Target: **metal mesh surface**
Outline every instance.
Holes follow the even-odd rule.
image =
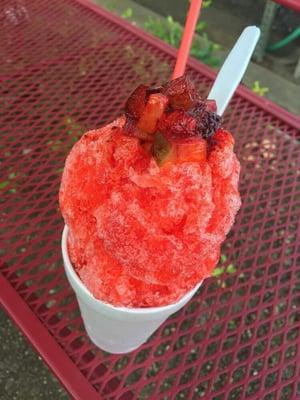
[[[299,119],[294,118],[268,103],[269,113],[244,88],[234,97],[226,114],[224,124],[236,137],[236,151],[242,163],[240,186],[243,204],[235,225],[223,247],[223,273],[219,277],[206,280],[198,293],[186,307],[171,317],[141,348],[127,355],[117,356],[97,350],[85,334],[76,301],[64,275],[60,250],[60,240],[63,224],[58,208],[57,196],[64,160],[71,147],[85,130],[97,127],[112,120],[121,112],[124,100],[136,85],[143,82],[156,83],[169,78],[174,59],[170,50],[128,29],[101,11],[97,13],[75,1],[3,1],[0,12],[1,62],[0,68],[1,190],[1,271],[6,280],[32,311],[32,317],[42,322],[41,328],[31,339],[38,349],[41,331],[46,329],[51,335],[55,346],[62,348],[72,362],[71,369],[79,370],[100,398],[115,400],[146,399],[194,399],[233,400],[237,399],[286,400],[300,398],[300,275],[299,222],[300,169]],[[188,71],[203,95],[207,93],[213,75],[198,63],[193,61]],[[66,374],[57,372],[60,360],[50,356],[47,361],[65,385],[73,386]],[[10,308],[21,327],[26,322],[11,303]],[[1,293],[3,303],[8,302],[4,288]],[[72,396],[80,398],[75,389]]]

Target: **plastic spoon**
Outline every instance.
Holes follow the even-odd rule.
[[[217,112],[220,116],[223,114],[230,100],[241,80],[245,72],[260,35],[260,29],[255,26],[250,26],[245,28],[223,64],[220,70],[209,94],[208,99],[216,100]]]

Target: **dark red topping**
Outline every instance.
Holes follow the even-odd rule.
[[[163,88],[162,86],[158,86],[156,87],[149,87],[146,91],[147,99],[151,94],[158,93],[162,93]]]
[[[164,115],[159,122],[158,128],[167,138],[174,139],[182,139],[190,137],[195,137],[196,121],[194,117],[190,115],[185,111],[181,109],[182,110],[176,110]]]
[[[127,100],[126,104],[125,105],[125,112],[131,116],[137,119],[141,116],[144,110],[146,103],[146,98],[148,86],[144,85],[140,85],[134,90]]]
[[[136,119],[131,116],[127,114],[126,115],[126,119],[125,124],[123,129],[125,133],[129,136],[133,136],[138,138],[142,140],[148,141],[152,138],[151,137],[147,132],[145,132],[142,131],[138,128]]]
[[[194,107],[190,108],[188,112],[191,116],[195,118],[196,122],[196,134],[204,138],[208,138],[217,130],[220,125],[221,121],[221,117],[214,112],[210,111],[209,108],[216,108],[214,101],[208,101],[211,103],[207,103],[202,101],[195,104]]]
[[[178,78],[170,81],[163,85],[162,93],[168,97],[170,105],[173,109],[182,109],[186,110],[192,106],[197,99],[198,95],[192,82],[184,75],[184,76]]]
[[[192,160],[202,160],[206,153],[204,140],[211,137],[221,125],[221,118],[216,112],[217,108],[214,100],[202,100],[197,93],[193,84],[185,75],[174,80],[167,82],[161,86],[151,88],[142,84],[131,94],[126,103],[125,108],[126,122],[124,128],[126,134],[137,137],[142,140],[152,143],[152,153],[155,157],[160,165],[167,160],[185,160],[190,156]],[[185,144],[192,139],[191,145]],[[178,147],[180,143],[184,144],[184,147]],[[155,134],[159,131],[159,135]]]
[[[204,139],[208,138],[212,136],[220,126],[221,122],[221,117],[215,113],[211,112],[205,111],[203,115],[201,120],[197,123],[197,131],[201,134]]]

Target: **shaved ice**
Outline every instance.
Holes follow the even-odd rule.
[[[214,112],[204,106],[194,94],[187,96],[185,91],[183,100],[168,88],[164,90],[159,88],[157,93],[148,93],[144,85],[134,96],[134,101],[127,103],[127,112],[112,123],[99,129],[87,132],[74,146],[67,158],[62,178],[59,196],[60,207],[66,224],[69,228],[68,249],[71,261],[81,280],[96,298],[116,306],[135,307],[147,307],[162,306],[175,302],[202,280],[210,276],[219,260],[221,245],[234,222],[240,203],[238,184],[240,165],[233,149],[234,141],[231,134],[219,126],[219,120]],[[167,97],[167,90],[173,97]]]

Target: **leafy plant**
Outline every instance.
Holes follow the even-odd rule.
[[[212,0],[204,0],[202,4],[202,8],[207,8],[212,4]]]
[[[181,40],[183,31],[183,27],[176,21],[170,16],[163,19],[156,19],[150,16],[148,20],[144,25],[146,30],[174,47],[179,48]],[[215,51],[219,49],[220,46],[210,41],[205,33],[202,32],[205,27],[205,22],[199,22],[196,28],[196,32],[202,36],[202,41],[194,39],[191,50],[191,55],[200,60],[204,63],[209,65],[215,67],[219,66],[221,61],[219,57],[215,55]]]
[[[164,41],[177,48],[179,47],[182,33],[183,29],[181,25],[177,22],[173,20],[173,19],[170,15],[162,20],[151,17],[145,23],[145,27],[147,31],[158,37]]]
[[[221,61],[219,56],[215,55],[215,51],[221,48],[218,44],[211,42],[208,38],[206,33],[203,33],[202,38],[203,36],[204,44],[205,44],[202,48],[198,45],[192,45],[191,51],[191,55],[214,68],[219,66]]]
[[[269,89],[270,88],[261,86],[259,81],[255,81],[251,89],[252,91],[260,96],[264,96],[269,90]]]
[[[183,32],[183,28],[181,24],[173,19],[171,15],[164,18],[157,18],[149,17],[147,21],[144,24],[144,29],[176,48],[179,48]],[[214,53],[221,47],[209,40],[207,36],[203,31],[206,26],[206,22],[202,21],[196,25],[196,32],[202,37],[202,41],[195,37],[191,49],[191,54],[192,56],[213,67],[218,67],[221,62],[220,58]],[[133,24],[137,23],[132,20],[134,17],[132,8],[128,7],[119,15],[125,19],[129,19]],[[116,13],[118,8],[116,0],[112,0],[105,5],[107,9]],[[204,0],[202,4],[202,8],[206,8],[210,6],[213,0]]]
[[[12,186],[10,190],[8,191],[11,193],[16,193],[16,190],[17,182],[13,181],[18,177],[18,173],[16,172],[10,172],[8,175],[8,180],[2,181],[0,183],[0,190],[4,189],[9,185],[11,185]]]
[[[127,8],[121,15],[122,18],[127,19],[131,18],[133,14],[133,12],[132,8]]]
[[[117,8],[117,0],[110,0],[109,2],[105,2],[103,5],[106,9],[112,12],[116,12]]]
[[[229,273],[227,274],[232,274],[236,272],[237,270],[235,266],[232,263],[226,266],[226,264],[227,258],[225,254],[222,254],[220,258],[219,264],[217,266],[214,270],[212,274],[214,277],[218,278],[225,272]]]

